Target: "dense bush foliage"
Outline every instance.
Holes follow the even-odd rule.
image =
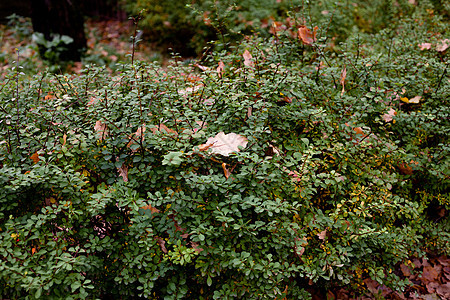
[[[303,27],[276,26],[270,37],[252,36],[223,50],[213,51],[203,62],[187,65],[176,59],[167,68],[141,62],[122,65],[121,71],[113,74],[104,67],[86,66],[81,75],[58,75],[41,72],[28,78],[18,68],[6,70],[5,80],[0,87],[0,295],[10,298],[127,298],[135,296],[171,299],[307,299],[310,285],[324,289],[344,285],[363,293],[365,277],[401,291],[409,282],[394,270],[412,257],[432,252],[448,255],[449,121],[448,41],[444,35],[449,26],[427,6],[408,5],[409,17],[388,25],[342,37],[321,23],[315,31],[309,19]],[[223,131],[235,147],[235,152],[223,151],[221,141],[205,143]],[[336,46],[334,36],[347,41]]]

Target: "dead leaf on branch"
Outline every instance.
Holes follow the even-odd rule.
[[[97,138],[101,141],[106,137],[108,136],[108,130],[106,124],[102,123],[99,119],[99,121],[96,121],[94,128],[97,134]]]
[[[420,96],[416,96],[414,97],[410,99],[409,98],[409,103],[417,103],[415,104],[419,103],[419,102],[422,97]]]
[[[121,176],[122,177],[124,182],[128,182],[128,166],[127,166],[124,164],[123,163],[121,167],[117,169],[119,174],[119,176]]]
[[[204,249],[199,247],[199,244],[192,241],[190,243],[193,249],[198,253],[202,252]]]
[[[431,49],[432,44],[430,43],[423,43],[419,44],[419,46],[420,50],[427,50]]]
[[[313,32],[305,26],[300,26],[298,30],[298,35],[301,40],[304,44],[311,45],[316,41],[316,36],[318,27],[316,26],[314,27]]]
[[[222,167],[224,172],[225,177],[228,179],[231,174],[231,172],[227,167],[226,163],[222,163]]]
[[[294,245],[295,254],[301,259],[301,257],[305,251],[305,248],[308,244],[307,238],[305,237],[304,237],[301,239],[297,237],[294,239],[298,242],[302,241],[302,242],[299,248],[297,245]]]
[[[167,254],[168,252],[165,246],[165,241],[160,237],[156,236],[155,238],[163,253]]]
[[[160,210],[154,207],[149,204],[150,205],[147,205],[140,208],[142,209],[147,210],[151,210],[149,211],[153,214],[154,213],[160,213]]]
[[[157,127],[154,127],[150,128],[150,131],[155,134],[158,132],[164,133],[165,132],[177,136],[178,134],[177,132],[169,128],[165,125],[161,123],[162,124],[157,125]]]
[[[201,70],[203,71],[207,71],[210,69],[208,67],[198,64],[193,65],[197,67]]]
[[[225,66],[225,65],[221,60],[218,64],[218,66],[216,70],[218,74],[219,78],[222,78]]]
[[[450,39],[443,39],[445,40],[440,40],[436,46],[436,51],[441,52],[443,52],[449,48],[450,44]]]
[[[327,234],[327,230],[326,229],[324,230],[318,234],[317,235],[320,240],[324,240]]]
[[[340,82],[342,86],[341,97],[344,94],[345,90],[345,82],[347,71],[345,66],[341,73],[340,80]]]
[[[38,152],[36,152],[30,156],[30,159],[33,160],[34,164],[38,163],[40,160]]]
[[[391,107],[387,113],[382,115],[382,119],[386,122],[390,122],[394,119],[392,118],[398,113],[392,108]]]
[[[247,50],[245,50],[243,54],[244,61],[244,65],[248,67],[254,67],[254,62],[252,61],[252,57],[251,53]]]
[[[184,95],[191,94],[195,92],[204,86],[203,84],[201,84],[191,87],[189,87],[185,89],[180,90],[177,92],[181,95]]]
[[[130,138],[130,142],[127,145],[128,149],[131,145],[135,144],[135,141],[144,140],[144,134],[146,130],[146,126],[144,123],[143,125],[139,127],[135,133],[128,138]],[[137,149],[135,149],[131,151],[136,153]]]
[[[219,132],[216,136],[208,138],[205,144],[199,146],[200,151],[205,151],[210,148],[212,154],[219,154],[224,156],[228,156],[234,152],[239,152],[239,146],[244,148],[247,146],[248,142],[247,138],[241,135],[234,133],[225,134],[224,132]]]

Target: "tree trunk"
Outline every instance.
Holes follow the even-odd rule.
[[[67,48],[59,54],[59,59],[62,61],[80,61],[81,55],[87,46],[87,43],[84,30],[84,22],[83,17],[79,9],[75,5],[77,0],[32,0],[32,15],[33,31],[42,33],[47,41],[52,41],[55,34],[70,36],[74,42],[64,46]],[[43,57],[46,50],[45,46],[40,45],[39,49],[41,57]]]

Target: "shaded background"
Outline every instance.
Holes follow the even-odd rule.
[[[96,17],[102,19],[115,19],[126,20],[126,13],[121,9],[120,0],[73,0],[71,1],[81,9],[83,15],[91,17]],[[5,24],[7,21],[6,17],[14,13],[21,16],[27,17],[31,17],[31,6],[32,0],[2,0],[0,3],[0,23]]]

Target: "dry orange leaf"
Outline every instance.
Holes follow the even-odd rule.
[[[222,163],[222,167],[224,172],[225,177],[228,179],[231,174],[230,170],[227,169],[227,167],[226,163]]]
[[[48,94],[44,97],[44,100],[54,99],[56,97],[50,93]]]
[[[413,174],[413,170],[411,166],[406,163],[402,163],[398,164],[398,166],[399,169],[401,174],[406,175],[411,175]]]
[[[30,160],[31,158],[35,164],[39,162],[40,161],[38,152],[36,152],[30,156]]]
[[[356,133],[360,135],[365,136],[365,135],[361,127],[356,127],[352,129],[356,132]]]

